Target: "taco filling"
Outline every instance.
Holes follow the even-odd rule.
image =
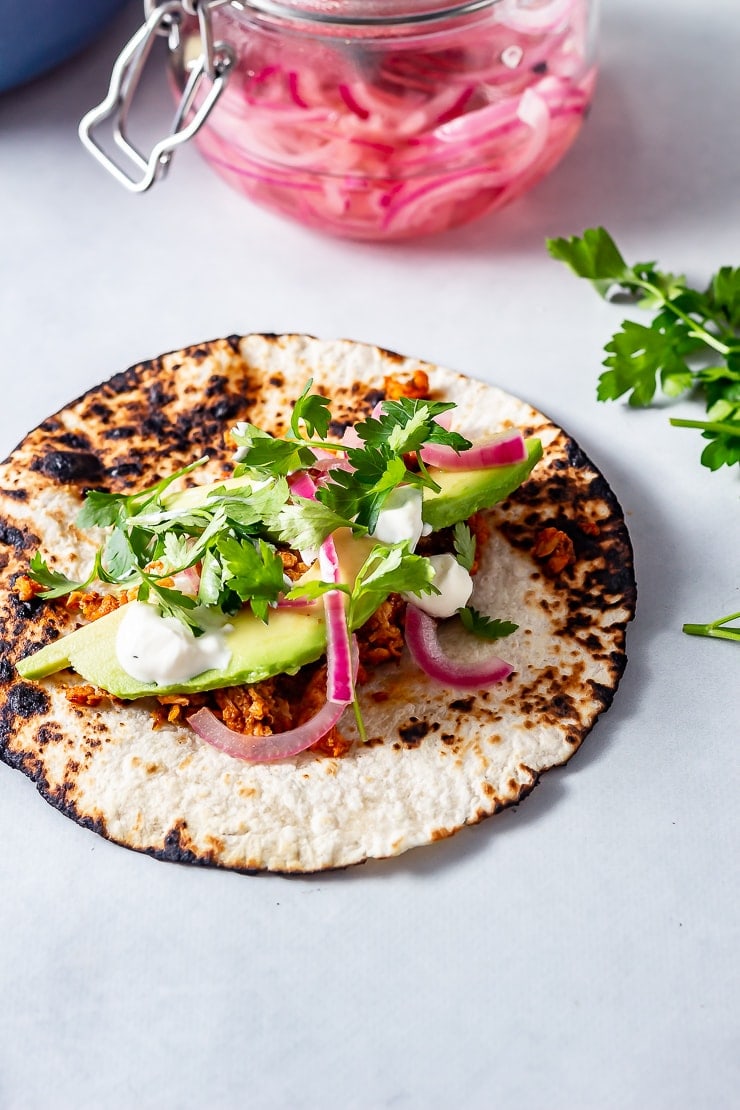
[[[419,371],[413,378],[388,378],[385,394],[369,415],[332,434],[331,402],[307,384],[293,404],[289,428],[281,437],[241,420],[225,434],[233,453],[234,473],[222,481],[189,485],[208,461],[206,456],[131,494],[89,489],[75,522],[82,531],[104,530],[85,579],[78,580],[49,565],[46,553],[36,551],[16,587],[23,594],[69,606],[91,621],[21,660],[16,668],[24,679],[39,679],[71,667],[86,684],[69,688],[73,703],[98,705],[105,695],[125,700],[155,697],[158,720],[186,721],[199,737],[230,756],[257,763],[283,759],[317,745],[337,756],[348,748],[336,726],[351,705],[361,742],[367,740],[358,689],[373,666],[400,656],[405,641],[414,662],[432,679],[458,689],[483,689],[507,678],[514,668],[493,654],[473,666],[446,655],[437,635],[438,621],[456,620],[470,634],[492,642],[517,631],[516,623],[479,612],[470,602],[479,544],[486,531],[479,513],[513,493],[543,455],[540,440],[510,427],[474,443],[452,427],[456,403],[431,399],[427,376]]]

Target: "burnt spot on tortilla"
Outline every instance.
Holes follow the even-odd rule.
[[[58,482],[66,484],[77,482],[98,482],[103,475],[103,467],[97,454],[90,451],[50,450],[32,461],[31,468]]]
[[[1,494],[13,500],[20,502],[24,502],[28,500],[28,492],[25,488],[19,487],[17,488],[6,488],[0,489],[0,494]]]
[[[385,390],[377,389],[373,389],[364,394],[363,399],[370,411],[378,404],[386,398]]]
[[[110,420],[113,414],[109,406],[100,401],[92,401],[89,406],[88,415],[94,417],[98,420],[105,426]]]
[[[63,735],[58,725],[52,722],[41,725],[36,732],[36,740],[39,746],[42,751],[48,744],[60,744],[63,740]]]
[[[198,854],[187,830],[187,821],[180,819],[173,826],[165,835],[162,848],[147,849],[145,853],[167,862],[191,864],[200,864],[213,862],[213,852],[207,853],[204,858]]]
[[[472,696],[465,698],[455,699],[449,703],[449,708],[460,712],[467,713],[471,712],[476,699]]]
[[[68,431],[60,434],[55,437],[56,443],[76,451],[89,452],[91,448],[90,440],[86,435]]]
[[[133,477],[140,478],[143,472],[143,467],[141,462],[137,460],[127,459],[128,460],[118,462],[108,470],[108,476],[113,479],[128,479]]]
[[[31,533],[21,529],[12,524],[6,519],[0,518],[0,545],[12,548],[16,554],[20,555],[25,552],[28,548],[38,546],[39,542],[39,538]]]
[[[439,722],[431,722],[412,715],[409,719],[407,724],[399,726],[398,730],[400,738],[407,747],[416,747],[431,732],[435,732],[439,730],[440,726]]]
[[[118,425],[114,427],[103,431],[103,435],[104,439],[129,439],[133,438],[137,435],[139,430],[131,425]]]
[[[18,682],[9,689],[3,711],[11,716],[26,719],[48,712],[50,703],[46,692],[34,684],[23,682]]]

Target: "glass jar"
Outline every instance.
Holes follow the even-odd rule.
[[[357,239],[390,240],[428,234],[463,224],[511,201],[548,173],[574,141],[586,113],[595,83],[595,0],[309,0],[188,0],[170,50],[174,82],[188,113],[198,118],[196,141],[208,163],[247,198],[315,229]],[[205,54],[222,59],[217,97],[202,77]]]

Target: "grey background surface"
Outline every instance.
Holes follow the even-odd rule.
[[[702,283],[720,263],[740,264],[740,16],[736,0],[611,0],[603,5],[600,85],[589,122],[572,153],[550,178],[504,213],[431,241],[392,247],[327,240],[250,206],[215,177],[192,150],[182,151],[167,182],[145,197],[130,197],[97,168],[77,143],[76,122],[102,96],[116,51],[140,18],[134,3],[91,51],[34,84],[0,99],[0,381],[0,454],[57,407],[133,361],[236,330],[300,331],[366,340],[455,367],[515,391],[562,423],[603,470],[623,504],[635,547],[640,606],[628,642],[630,662],[614,705],[567,768],[551,772],[523,805],[433,847],[343,873],[301,879],[253,878],[162,864],[111,845],[52,811],[20,774],[0,765],[0,1106],[3,1110],[233,1107],[566,1108],[731,1108],[740,1100],[738,842],[740,647],[683,637],[680,625],[740,609],[738,476],[702,470],[696,433],[669,429],[666,408],[638,412],[594,401],[602,346],[622,316],[545,256],[543,238],[605,223],[631,258],[654,258]]]

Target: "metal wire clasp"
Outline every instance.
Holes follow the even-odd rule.
[[[132,37],[116,59],[105,99],[82,118],[78,130],[82,143],[115,179],[132,192],[144,192],[168,170],[176,148],[194,136],[207,118],[226,85],[234,62],[234,52],[226,42],[214,42],[210,17],[212,8],[221,4],[225,0],[166,0],[158,4],[153,0],[144,0],[146,22]],[[168,134],[154,145],[148,155],[140,151],[128,137],[127,128],[129,112],[151,49],[158,36],[166,35],[171,53],[181,48],[180,26],[184,15],[197,15],[202,52],[192,66]],[[113,140],[132,165],[121,165],[107,153],[93,135],[93,130],[108,119],[113,120]],[[207,85],[204,97],[193,111],[193,106],[204,81]]]

